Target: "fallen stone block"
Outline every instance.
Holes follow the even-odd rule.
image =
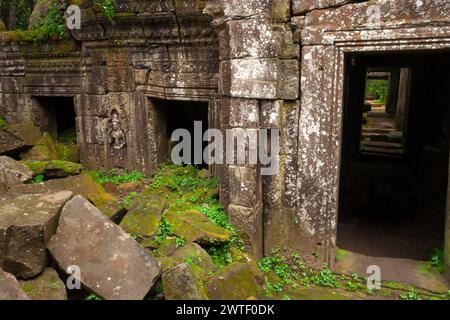
[[[24,142],[19,138],[2,128],[0,128],[0,154],[8,154],[10,155],[14,153],[19,151],[24,145]]]
[[[160,225],[161,217],[166,207],[166,203],[163,197],[141,197],[136,201],[134,202],[120,225],[127,233],[144,237],[152,237],[156,236]]]
[[[0,300],[31,300],[22,290],[16,278],[11,274],[4,271],[0,268]]]
[[[0,194],[5,193],[14,186],[22,184],[29,181],[33,178],[33,172],[28,168],[24,165],[7,156],[0,156]]]
[[[46,179],[51,179],[64,178],[69,176],[76,175],[80,174],[82,169],[82,165],[77,163],[59,160],[53,160],[49,161],[23,161],[22,163],[26,166],[31,170],[32,170],[34,175],[44,175]]]
[[[191,266],[185,263],[177,266],[163,273],[162,278],[164,286],[165,296],[165,300],[206,300],[207,298],[203,288],[203,284],[201,280],[192,270]]]
[[[72,196],[72,192],[66,191],[56,193],[41,195],[24,195],[12,198],[0,198],[0,266],[6,271],[18,277],[26,279],[31,278],[41,273],[47,265],[46,245],[52,236],[56,231],[61,210],[64,205]]]
[[[238,263],[233,263],[215,275],[206,285],[206,291],[209,298],[213,300],[245,300],[250,297],[258,296],[261,290],[256,281],[252,266],[248,264]]]
[[[164,214],[167,220],[174,228],[174,232],[177,236],[185,238],[188,241],[196,242],[202,244],[212,244],[223,243],[229,241],[231,237],[231,233],[225,229],[217,226],[209,220],[207,216],[200,212],[193,210],[182,213],[178,213],[168,212]]]
[[[71,266],[79,266],[81,274],[80,280],[85,288],[104,299],[111,300],[141,300],[147,295],[159,276],[161,271],[160,265],[156,259],[118,226],[111,221],[88,201],[81,196],[77,196],[66,204],[62,212],[58,229],[56,234],[50,241],[48,245],[49,250],[61,269],[66,270]]]

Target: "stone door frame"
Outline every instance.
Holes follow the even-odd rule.
[[[335,261],[337,230],[339,207],[340,169],[342,157],[341,150],[342,144],[343,112],[345,100],[345,58],[347,54],[389,52],[434,51],[450,49],[450,26],[436,26],[434,27],[412,27],[397,29],[373,30],[369,29],[339,30],[325,30],[313,27],[306,27],[302,35],[303,51],[302,49],[301,112],[299,127],[299,154],[298,215],[304,245],[308,253],[317,253],[320,261],[334,265]],[[447,203],[446,231],[445,252],[450,253],[450,203]],[[448,200],[450,195],[449,187]]]

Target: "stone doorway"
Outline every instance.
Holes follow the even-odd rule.
[[[448,184],[450,132],[450,74],[450,53],[418,52],[414,53],[350,54],[346,56],[341,162],[339,194],[339,209],[337,233],[337,247],[366,256],[422,260],[429,260],[434,250],[443,248],[446,225],[446,208]],[[373,79],[384,80],[379,83],[385,92],[383,99],[374,103],[377,97],[369,96],[367,88]]]
[[[74,101],[72,97],[33,97],[33,102],[34,102],[37,121],[42,132],[47,132],[56,140],[67,137],[72,137],[76,136],[76,114],[74,105]]]
[[[208,165],[204,163],[202,155],[204,149],[208,143],[204,142],[196,146],[194,140],[196,134],[202,137],[209,127],[209,102],[198,101],[167,100],[151,98],[150,104],[155,123],[158,128],[155,136],[158,153],[158,163],[170,161],[172,151],[177,142],[172,142],[171,137],[175,130],[179,129],[183,129],[189,132],[191,139],[190,160],[183,163],[185,164],[194,164],[202,168],[208,168]],[[197,128],[198,132],[195,131],[195,123],[202,125]]]

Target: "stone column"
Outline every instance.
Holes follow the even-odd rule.
[[[213,17],[213,25],[216,29],[220,46],[220,93],[222,98],[221,131],[245,129],[249,135],[258,137],[262,128],[277,129],[281,127],[281,123],[273,119],[281,119],[283,114],[286,121],[290,118],[294,124],[290,128],[292,137],[296,137],[296,118],[298,111],[299,81],[299,45],[293,43],[292,31],[289,25],[290,3],[284,0],[209,0],[204,11]],[[275,232],[279,227],[275,213],[283,216],[282,201],[283,184],[297,175],[293,166],[289,167],[289,177],[284,177],[281,171],[273,176],[263,178],[261,174],[261,165],[250,163],[247,158],[245,163],[234,163],[224,166],[222,173],[222,185],[221,200],[227,208],[230,220],[240,231],[247,246],[257,258],[264,256],[264,226],[263,211],[267,211],[270,221],[268,233]],[[294,236],[289,233],[280,236],[279,241],[269,241],[267,246],[287,244]],[[291,156],[297,153],[296,147],[290,147],[289,155],[284,156],[287,162],[292,161]],[[271,195],[280,201],[276,206],[268,206],[270,201],[266,201]],[[247,149],[252,148],[258,150],[261,146],[256,142],[247,145]],[[286,202],[295,202],[294,190]],[[284,100],[294,101],[285,105]]]

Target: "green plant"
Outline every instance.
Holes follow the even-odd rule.
[[[45,179],[45,176],[42,174],[38,174],[40,175],[35,175],[37,176],[33,177],[33,182],[36,183],[43,183]]]
[[[348,291],[353,292],[354,292],[358,291],[362,289],[362,285],[359,283],[357,283],[350,281],[348,282],[347,282],[345,287]]]
[[[163,240],[164,240],[168,237],[172,236],[173,234],[173,226],[169,223],[165,217],[162,217],[161,220],[157,235],[155,239],[155,241],[157,244],[161,244]]]
[[[101,298],[94,294],[92,294],[88,296],[83,300],[90,300],[88,301],[93,300],[102,300]]]
[[[59,4],[52,4],[49,8],[45,16],[41,17],[39,23],[38,27],[34,27],[29,30],[23,31],[19,31],[18,34],[22,41],[29,41],[36,42],[44,40],[48,40],[54,38],[58,39],[64,37],[66,33],[66,30],[64,14],[64,9],[63,5]]]
[[[94,4],[95,4],[101,7],[104,15],[107,17],[110,22],[114,23],[117,16],[117,14],[116,9],[112,0],[94,0]]]
[[[413,289],[412,289],[405,294],[400,296],[400,300],[421,300],[421,299],[417,290]]]
[[[315,284],[325,287],[337,288],[338,284],[336,277],[329,268],[325,265],[320,271],[319,273],[311,277],[311,281]]]
[[[129,183],[142,181],[146,177],[141,172],[137,171],[126,172],[122,174],[118,174],[115,170],[112,170],[108,172],[96,171],[87,171],[97,182],[101,184],[112,183],[119,185],[125,183]]]
[[[183,247],[186,243],[186,239],[183,237],[177,237],[175,243],[175,248],[178,248]]]
[[[137,192],[132,192],[124,198],[123,202],[125,207],[129,207],[136,196],[138,195]]]
[[[206,249],[206,250],[211,257],[214,264],[220,268],[230,264],[233,262],[233,258],[231,252],[230,253],[231,246],[230,242],[219,246],[212,246]]]
[[[444,252],[443,248],[437,248],[439,249],[434,249],[433,256],[432,254],[431,260],[431,264],[436,271],[440,273],[444,273],[447,269],[446,262],[445,264]]]

